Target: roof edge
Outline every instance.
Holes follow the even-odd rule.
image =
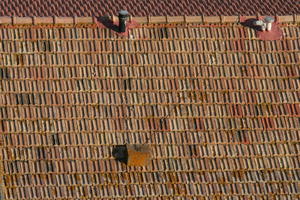
[[[244,19],[256,18],[257,16],[156,16],[134,17],[130,16],[129,20],[134,21],[138,23],[241,23],[241,17]],[[89,24],[94,23],[98,21],[96,17],[55,17],[18,17],[2,16],[0,19],[0,24],[10,24],[14,25],[25,24],[30,24],[34,25],[39,24]],[[289,15],[285,16],[278,16],[278,21],[284,23],[291,22],[296,23],[300,22],[300,15]],[[109,19],[113,21],[118,21],[118,16],[110,16]]]

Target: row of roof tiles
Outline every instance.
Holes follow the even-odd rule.
[[[259,16],[154,16],[138,17],[134,17],[130,16],[128,19],[140,23],[203,23],[237,23],[245,20],[246,19],[255,18]],[[58,16],[50,17],[14,17],[4,16],[0,18],[0,24],[71,24],[90,23],[94,23],[98,21],[101,17],[97,18],[97,17],[56,17]],[[300,15],[290,15],[288,16],[276,16],[279,22],[296,22],[294,23],[300,22]],[[111,16],[107,19],[114,21],[118,21],[116,16]]]
[[[117,13],[119,10],[124,9],[128,10],[133,16],[144,16],[151,15],[155,16],[164,15],[170,15],[174,16],[179,15],[191,15],[195,16],[201,14],[214,16],[219,15],[253,15],[258,12],[267,15],[272,15],[299,14],[299,6],[295,0],[253,0],[249,1],[241,0],[228,1],[220,0],[155,0],[148,1],[144,0],[62,0],[1,0],[0,5],[0,15],[13,16],[101,16],[109,14],[109,15]]]

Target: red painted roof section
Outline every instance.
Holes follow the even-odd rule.
[[[168,15],[172,16],[181,15],[208,15],[212,16],[217,15],[255,15],[257,12],[264,15],[290,15],[300,13],[300,6],[293,0],[254,0],[250,1],[238,0],[231,1],[215,0],[204,0],[200,1],[196,0],[175,0],[171,1],[167,0],[153,0],[149,1],[133,0],[113,0],[109,1],[101,0],[57,0],[53,1],[47,0],[2,0],[0,3],[0,15],[5,16],[88,16],[99,16],[116,14],[121,9],[127,9],[132,16],[144,16],[149,15],[153,16],[158,15]]]

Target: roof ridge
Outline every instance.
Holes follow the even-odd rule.
[[[242,17],[245,19],[255,18],[258,16],[155,16],[133,17],[131,15],[130,20],[135,21],[139,23],[237,23],[241,22],[240,18]],[[4,16],[0,16],[0,24],[34,24],[32,25],[41,24],[70,24],[95,23],[98,19],[95,17],[75,17],[77,16],[69,17],[56,17],[58,16],[50,17],[24,17]],[[277,16],[279,22],[293,22],[295,23],[300,22],[300,15],[288,15],[286,16]],[[109,18],[113,21],[117,21],[118,20],[117,16],[110,16]]]

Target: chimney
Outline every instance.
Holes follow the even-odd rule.
[[[262,20],[257,20],[252,23],[254,24],[252,25],[257,26],[261,28],[261,31],[271,31],[272,29],[272,23],[276,20],[273,17],[269,16],[266,17]]]
[[[276,20],[272,17],[270,16],[266,16],[268,17],[265,17],[264,21],[266,24],[266,29],[267,31],[271,31],[272,27],[272,23]]]
[[[151,160],[151,149],[150,145],[146,144],[129,144],[125,145],[119,145],[115,146],[112,153],[114,157],[116,160],[128,165],[129,166],[145,166],[149,164]]]
[[[267,16],[265,17],[259,17],[256,21],[250,20],[254,22],[253,23],[254,27],[253,27],[256,31],[256,33],[257,37],[261,40],[278,40],[282,39],[283,35],[283,31],[280,28],[280,26],[274,22],[278,20],[271,16]]]
[[[129,166],[144,166],[148,165],[151,159],[151,150],[149,145],[143,144],[138,144],[128,145],[127,143],[127,153],[128,157],[127,164]]]
[[[123,10],[119,11],[119,17],[118,15],[119,19],[119,32],[124,33],[126,30],[126,22],[129,15],[129,14],[126,10]]]

